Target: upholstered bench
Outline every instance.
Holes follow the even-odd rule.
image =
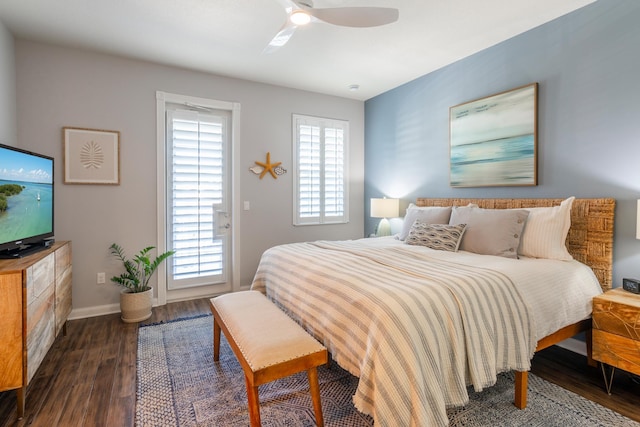
[[[258,386],[303,371],[307,371],[317,426],[323,426],[323,420],[317,372],[317,367],[328,362],[327,349],[317,341],[259,291],[244,291],[223,295],[210,299],[210,306],[213,316],[213,347],[214,361],[219,361],[220,343],[220,333],[222,329],[244,371],[247,391],[250,421],[252,427],[261,425],[260,420]]]

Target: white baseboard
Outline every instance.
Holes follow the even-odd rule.
[[[119,303],[104,305],[84,308],[72,309],[72,310],[67,320],[74,320],[99,316],[117,313],[120,313],[120,307]]]
[[[566,349],[582,355],[587,356],[586,342],[573,338],[569,338],[557,344],[559,346]]]
[[[114,303],[105,305],[89,307],[72,309],[72,310],[67,320],[75,320],[94,317],[111,314],[120,313],[120,303]],[[158,306],[158,299],[154,297],[152,305],[154,307]]]
[[[69,315],[68,320],[75,320],[94,317],[111,314],[120,313],[120,307],[119,303],[114,303],[105,305],[73,309]],[[186,293],[185,294],[173,295],[173,298],[167,302],[175,302],[189,300],[196,298],[208,297],[212,297],[220,294],[220,292],[204,295],[200,293],[196,294]],[[158,306],[158,299],[154,297],[153,308]],[[240,287],[240,290],[250,290],[250,285]]]

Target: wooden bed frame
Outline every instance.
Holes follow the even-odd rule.
[[[598,199],[575,199],[572,206],[571,215],[571,225],[566,242],[568,250],[575,259],[589,266],[594,272],[603,291],[610,290],[612,285],[613,243],[615,200],[610,198],[600,198]],[[486,199],[464,198],[417,198],[416,206],[465,206],[472,202],[482,208],[499,209],[546,207],[559,205],[564,199]],[[581,332],[586,331],[587,357],[589,365],[596,366],[591,357],[591,319],[587,319],[565,327],[538,341],[536,351],[541,350],[573,336]],[[515,394],[514,403],[517,408],[525,409],[527,401],[528,371],[515,371]]]

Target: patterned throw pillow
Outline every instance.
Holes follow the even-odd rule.
[[[405,240],[409,233],[412,225],[416,220],[420,220],[425,223],[448,224],[452,208],[451,206],[445,207],[420,207],[410,204],[407,209],[405,215],[402,229],[396,237],[400,240]]]
[[[424,246],[432,249],[439,250],[457,252],[460,243],[465,230],[466,224],[449,225],[443,224],[431,224],[416,220],[412,226],[408,236],[405,240],[406,244]]]

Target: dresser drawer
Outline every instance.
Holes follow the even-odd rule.
[[[26,269],[27,315],[26,319],[27,327],[26,344],[27,356],[27,383],[32,379],[36,371],[55,339],[55,255],[51,253]]]
[[[55,252],[55,272],[56,276],[55,285],[55,334],[58,335],[63,328],[72,309],[72,275],[71,252],[71,242],[63,246]]]
[[[0,275],[0,312],[2,315],[2,325],[0,328],[0,392],[17,388],[21,386],[23,381],[23,366],[22,359],[23,353],[22,324],[22,275],[20,271],[12,273]]]

